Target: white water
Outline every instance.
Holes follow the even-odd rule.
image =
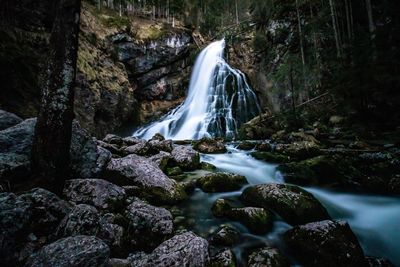
[[[396,266],[400,266],[400,198],[394,197],[331,192],[327,190],[314,188],[304,188],[315,196],[325,207],[333,219],[341,219],[347,221],[356,235],[366,255],[387,258]],[[202,160],[210,163],[222,170],[234,173],[245,175],[249,184],[276,183],[283,183],[280,173],[276,171],[276,165],[266,163],[255,159],[248,155],[244,152],[230,147],[228,154],[208,155],[203,155]],[[276,229],[266,236],[264,242],[268,243],[270,239],[274,239],[279,233],[289,229],[288,225],[278,221]],[[224,196],[221,194],[211,197],[210,205],[216,199]],[[229,195],[225,193],[225,197],[241,195],[239,191]],[[205,203],[208,201],[202,198],[201,202]],[[209,194],[204,196],[210,198]]]
[[[247,82],[244,73],[229,66],[223,57],[225,45],[225,41],[221,40],[212,43],[201,52],[197,59],[192,72],[189,88],[188,95],[184,103],[160,120],[136,131],[133,135],[141,138],[148,139],[152,137],[155,133],[160,133],[169,139],[177,140],[192,139],[198,139],[205,136],[234,138],[237,133],[239,126],[243,123],[258,115],[260,110],[256,96]]]

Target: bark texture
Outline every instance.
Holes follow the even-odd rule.
[[[69,177],[70,169],[70,149],[73,113],[74,90],[75,82],[78,42],[81,0],[59,0],[58,8],[51,35],[50,44],[50,54],[48,68],[48,80],[42,91],[42,99],[41,106],[36,127],[34,144],[33,149],[33,167],[37,175],[41,177],[46,185],[57,192],[61,192],[65,179]]]

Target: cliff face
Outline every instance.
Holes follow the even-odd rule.
[[[143,123],[160,116],[181,102],[187,88],[191,63],[189,59],[193,48],[190,32],[152,21],[133,17],[120,17],[117,13],[105,9],[99,12],[96,7],[84,2],[82,10],[77,79],[75,94],[75,114],[78,121],[92,134],[99,137],[116,130],[125,124]],[[0,91],[0,108],[13,112],[23,117],[36,117],[39,108],[41,87],[46,78],[48,43],[55,12],[53,1],[24,0],[9,7],[8,16],[2,18],[0,29],[1,46],[0,53],[0,65],[4,71],[0,75],[0,83],[3,87]]]

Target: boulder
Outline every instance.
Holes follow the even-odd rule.
[[[261,185],[252,186],[245,189],[241,196],[242,201],[246,204],[271,210],[275,212],[283,218],[287,223],[294,225],[327,219],[331,219],[326,210],[314,196],[306,191],[296,186],[281,184],[263,184]]]
[[[116,145],[119,147],[122,146],[123,142],[123,141],[122,137],[112,134],[108,134],[103,138],[103,142]]]
[[[61,237],[73,236],[80,235],[85,235],[96,236],[99,230],[99,220],[100,218],[99,213],[95,207],[88,205],[84,204],[80,204],[75,206],[72,210],[62,221],[57,229],[56,236]]]
[[[204,239],[195,235],[191,232],[186,232],[175,236],[159,245],[153,252],[147,255],[143,254],[139,254],[135,257],[131,259],[133,266],[140,267],[157,267],[180,266],[202,267],[206,266],[210,263],[210,259],[208,249],[208,242]]]
[[[173,167],[171,168],[167,168],[166,172],[168,176],[177,176],[183,174],[183,173],[180,167]]]
[[[266,248],[262,248],[258,249],[250,254],[248,258],[247,265],[249,267],[289,267],[290,265],[288,261],[286,259],[277,249],[268,247],[264,247]]]
[[[366,259],[369,265],[367,266],[372,267],[394,267],[394,266],[389,260],[382,258],[366,257]]]
[[[211,236],[209,240],[211,245],[218,246],[232,246],[236,244],[240,239],[240,233],[233,227],[229,225],[222,225],[221,227],[214,232]]]
[[[200,165],[201,163],[200,168],[203,170],[212,171],[217,169],[218,168],[214,165],[210,163],[206,162],[201,162]]]
[[[25,266],[45,267],[46,266],[60,267],[75,266],[89,267],[106,266],[109,259],[110,250],[106,244],[98,238],[91,236],[78,235],[78,236],[64,238],[56,241],[44,247],[36,253],[31,256],[26,263]]]
[[[134,137],[126,137],[122,139],[123,141],[123,146],[131,146],[137,144],[141,142],[141,139]]]
[[[171,160],[171,154],[163,151],[162,151],[157,154],[150,157],[149,156],[149,160],[155,163],[161,170],[166,171],[166,169],[170,160]]]
[[[283,154],[299,160],[303,160],[308,158],[317,156],[321,154],[320,148],[319,145],[314,142],[306,141],[297,141],[299,142],[294,142],[290,144],[279,144],[275,146],[275,151],[281,154]]]
[[[254,142],[244,141],[240,143],[235,147],[238,149],[248,151],[254,149],[256,147],[256,143]]]
[[[240,175],[221,172],[216,173],[211,173],[204,176],[198,179],[197,182],[198,186],[205,192],[211,192],[209,193],[220,192],[227,192],[239,190],[243,185],[247,183],[246,177]]]
[[[236,258],[234,254],[231,250],[227,249],[219,252],[211,258],[211,262],[210,267],[235,267],[236,265]]]
[[[151,148],[147,141],[145,140],[140,140],[139,142],[131,146],[126,147],[123,151],[123,152],[125,155],[134,154],[142,156],[148,156],[155,153],[152,153]]]
[[[97,140],[97,142],[98,146],[109,151],[110,152],[114,155],[121,155],[126,152],[121,151],[121,150],[117,145],[104,142],[104,141]]]
[[[68,200],[77,204],[85,204],[92,205],[99,209],[106,210],[113,209],[117,207],[122,206],[126,196],[125,190],[121,187],[102,179],[73,179],[71,180],[67,180],[63,191],[64,194]]]
[[[171,153],[172,158],[177,166],[178,166],[183,170],[187,171],[194,170],[198,168],[200,163],[200,154],[188,146],[176,145]]]
[[[14,114],[3,110],[0,110],[0,131],[16,125],[22,122],[23,121],[21,118]]]
[[[139,188],[143,198],[154,202],[173,203],[184,199],[186,195],[182,187],[173,180],[167,177],[157,165],[148,159],[132,154],[123,158],[113,159],[108,164],[105,175],[105,178],[120,185],[133,185]]]
[[[124,231],[123,227],[115,223],[116,221],[115,217],[116,218],[114,214],[104,214],[106,215],[102,216],[99,222],[99,233],[98,231],[97,237],[101,239],[110,247],[111,251],[115,254],[121,253],[122,250],[123,252],[124,246]]]
[[[227,150],[222,140],[216,139],[207,138],[203,138],[193,144],[193,148],[198,151],[202,153],[212,154],[225,153]]]
[[[272,228],[273,220],[273,214],[267,210],[263,208],[251,207],[239,208],[235,208],[230,205],[227,200],[221,199],[217,199],[214,203],[211,209],[214,216],[219,218],[224,217],[228,218],[232,220],[240,222],[248,228],[250,232],[257,234],[264,234]]]
[[[36,122],[36,119],[28,119],[14,126],[1,131],[0,132],[0,180],[6,180],[13,185],[16,182],[29,178],[31,170],[30,161],[31,163],[31,152],[32,144]]]
[[[347,223],[343,221],[334,221],[326,220],[324,221],[309,223],[304,225],[296,226],[292,229],[288,230],[284,235],[284,239],[291,252],[299,262],[307,266],[324,266],[328,267],[332,266],[368,266],[361,247],[359,244],[357,239]]]
[[[290,157],[285,155],[274,152],[254,151],[256,152],[252,152],[250,155],[256,159],[271,163],[283,163],[288,162],[290,161]]]
[[[150,140],[149,139],[148,144],[153,151],[159,151],[172,152],[173,148],[173,144],[172,140]]]
[[[0,257],[4,266],[19,266],[40,244],[40,242],[45,242],[54,231],[62,219],[69,213],[71,206],[66,202],[60,199],[55,195],[50,192],[39,188],[37,188],[18,196],[13,193],[0,193]]]
[[[171,236],[173,232],[173,218],[171,213],[166,209],[153,206],[138,200],[128,206],[125,212],[125,216],[129,221],[129,233],[132,238],[131,242],[134,247],[147,250],[149,249],[153,249],[162,242]]]

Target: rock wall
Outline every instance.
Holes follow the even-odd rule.
[[[136,123],[144,123],[162,115],[182,101],[187,88],[191,64],[190,56],[193,49],[191,34],[186,29],[175,28],[152,21],[137,18],[119,17],[117,13],[109,10],[98,11],[96,7],[83,1],[79,50],[77,81],[75,95],[75,115],[80,124],[94,136],[101,137],[126,125],[133,127]],[[24,0],[8,6],[7,16],[2,16],[0,27],[0,68],[6,71],[0,73],[0,83],[3,87],[0,91],[0,108],[15,113],[23,118],[36,117],[40,104],[41,88],[46,79],[45,75],[47,66],[48,44],[56,7],[52,1]]]

